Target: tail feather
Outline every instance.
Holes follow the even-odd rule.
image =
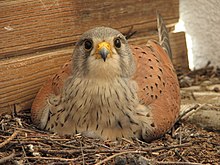
[[[168,32],[162,17],[158,12],[157,15],[157,25],[159,37],[159,40],[160,44],[169,56],[172,61],[172,53],[170,45]]]

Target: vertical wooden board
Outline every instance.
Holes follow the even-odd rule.
[[[173,63],[176,70],[178,74],[180,74],[188,72],[189,70],[188,56],[186,42],[185,34],[184,32],[180,32],[178,33],[170,33],[170,44],[172,49],[173,55]]]

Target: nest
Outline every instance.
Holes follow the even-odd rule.
[[[38,130],[31,124],[29,111],[24,111],[14,116],[6,115],[1,117],[1,133],[0,142],[1,155],[0,163],[23,164],[97,164],[95,165],[104,164],[183,164],[187,164],[191,165],[203,163],[219,164],[220,144],[220,137],[218,132],[209,132],[188,123],[185,123],[180,120],[176,123],[172,130],[163,137],[150,143],[146,143],[137,139],[131,140],[123,139],[118,142],[103,141],[98,139],[93,139],[81,136],[80,133],[71,137],[63,137]]]

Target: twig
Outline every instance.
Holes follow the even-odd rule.
[[[135,143],[125,138],[123,138],[121,139],[130,144],[134,144]]]
[[[130,153],[135,154],[142,154],[150,152],[153,152],[165,149],[169,149],[178,148],[192,146],[192,144],[190,143],[186,143],[181,145],[176,145],[168,147],[163,147],[165,146],[161,147],[151,148],[147,148],[143,150],[139,151],[122,151],[124,152],[117,153],[111,156],[106,158],[106,159],[103,160],[98,163],[96,163],[96,165],[100,165],[114,158],[114,157],[118,157],[117,156]]]
[[[24,157],[28,156],[27,155],[26,152],[24,148],[24,146],[21,142],[19,138],[18,141],[21,145],[21,146],[23,153]],[[28,165],[30,165],[30,162],[27,160]]]
[[[191,95],[194,101],[196,101],[197,100],[193,92],[191,90]]]
[[[107,149],[112,150],[112,149],[104,144],[98,143],[93,142],[93,144],[100,146]]]
[[[180,148],[192,146],[192,143],[185,143],[185,144],[169,146],[165,146],[153,148],[146,148],[139,151],[144,153],[148,152],[155,152],[161,150],[166,150],[176,148]],[[70,150],[53,150],[40,148],[36,151],[48,154],[68,154],[79,153],[77,154],[81,153],[81,150],[77,149],[73,150],[74,149]],[[99,153],[115,153],[128,152],[132,152],[135,150],[126,151],[128,150],[105,150],[89,149],[84,149],[84,153],[94,153],[92,154]],[[135,152],[137,152],[136,150]]]
[[[13,152],[9,155],[0,159],[0,164],[3,164],[7,162],[8,161],[12,160],[15,156],[15,151],[13,149]]]
[[[182,160],[185,162],[188,162],[188,160],[184,157],[181,155],[180,154],[176,148],[174,151],[177,156]]]
[[[156,164],[159,165],[203,165],[200,163],[186,162],[171,162],[167,161],[161,162],[157,161]]]
[[[197,109],[199,106],[200,108],[199,104],[194,105],[193,107],[191,107],[185,111],[181,114],[179,116],[177,120],[177,122],[181,120],[184,116],[193,110]]]
[[[75,154],[73,153],[78,154],[82,153],[81,152],[81,151],[82,150],[78,149],[73,150],[75,149],[69,150],[54,150],[39,148],[41,149],[39,149],[36,151],[48,154]],[[100,153],[117,153],[121,151],[119,150],[100,150],[100,151],[96,149],[84,149],[84,153],[93,153],[91,154]]]
[[[28,145],[29,144],[36,145],[40,146],[40,145],[45,148],[47,147],[48,148],[52,146],[38,141],[22,141],[20,138],[20,143],[23,145]],[[11,141],[12,144],[18,144],[18,142],[16,141]]]
[[[159,161],[148,159],[142,156],[141,155],[142,160],[147,161],[143,163],[149,164],[150,162],[150,164],[163,165],[202,165],[200,163],[196,163],[190,162],[186,161],[188,162],[177,162],[163,161]]]
[[[179,144],[182,144],[182,128],[180,126],[179,131]]]
[[[39,141],[43,141],[43,142],[47,140],[42,137],[21,137],[20,140],[25,141],[35,141],[33,142]],[[55,138],[57,139],[52,139],[56,141],[66,142],[68,139],[63,139]]]
[[[39,133],[44,134],[41,136],[45,136],[52,135],[51,133],[41,130],[39,130],[35,128],[35,129],[30,127],[29,129],[16,127],[13,126],[13,129],[14,127],[17,131],[18,130],[30,133]]]
[[[5,142],[0,143],[0,148],[2,148],[12,140],[18,135],[19,131],[15,131],[9,138],[4,141]]]
[[[72,159],[57,157],[23,157],[26,159],[35,159],[48,160],[54,160],[67,161],[74,161],[79,159]]]
[[[141,140],[137,138],[134,139],[139,143],[147,145],[149,144],[147,143],[146,142]]]
[[[80,144],[81,150],[80,148],[81,152],[83,161],[83,165],[85,165],[85,160],[83,150],[81,141]]]
[[[117,153],[108,157],[105,159],[95,164],[96,165],[100,165],[118,156],[125,154],[139,154],[148,153],[145,151],[125,151],[123,152]]]
[[[165,146],[152,148],[148,148],[141,150],[144,151],[148,151],[155,152],[161,150],[165,150],[177,148],[180,148],[192,146],[192,143],[187,143],[183,144],[170,146]]]
[[[45,140],[50,141],[54,143],[63,147],[66,147],[76,149],[82,149],[80,148],[85,149],[89,149],[96,148],[94,146],[84,147],[80,146],[82,147],[72,146],[74,145],[63,144],[53,139],[49,138],[44,138]]]

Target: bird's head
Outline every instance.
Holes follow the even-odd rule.
[[[73,55],[73,70],[77,76],[84,76],[92,78],[103,78],[107,79],[115,77],[129,77],[134,72],[135,68],[135,64],[132,53],[130,49],[127,41],[124,35],[118,31],[114,29],[106,27],[97,27],[84,33],[79,40],[76,45]]]

